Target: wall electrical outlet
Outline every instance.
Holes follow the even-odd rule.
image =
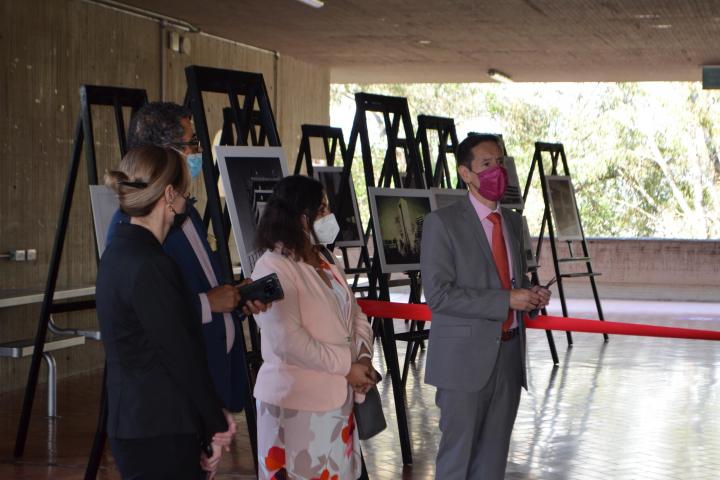
[[[13,250],[11,251],[10,252],[10,260],[13,261],[25,261],[26,259],[26,250]]]

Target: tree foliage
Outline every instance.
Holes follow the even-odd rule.
[[[413,119],[420,113],[454,118],[460,140],[470,131],[502,133],[510,155],[515,157],[522,186],[527,176],[536,141],[564,143],[586,235],[599,237],[666,237],[705,239],[720,237],[720,94],[702,90],[699,83],[664,83],[508,84],[454,84],[334,85],[331,92],[331,113],[333,124],[341,126],[348,137],[355,109],[354,93],[359,91],[407,97]],[[382,162],[386,143],[381,115],[369,120],[377,173]],[[532,230],[537,231],[542,213],[540,186],[536,179],[531,189],[525,212]],[[361,162],[358,147],[354,170],[356,187],[363,209],[367,212]]]

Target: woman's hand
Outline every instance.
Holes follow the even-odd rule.
[[[230,450],[229,446],[231,443],[233,438],[236,433],[237,428],[236,423],[232,414],[228,410],[223,409],[224,416],[228,425],[228,430],[224,432],[219,432],[215,433],[212,439],[212,443],[224,448],[225,451],[229,452]]]
[[[200,460],[201,469],[208,472],[207,480],[212,480],[214,479],[218,469],[222,454],[222,446],[217,444],[213,442],[211,445],[212,447],[213,453],[212,457],[208,458],[206,453],[204,452],[201,453]]]
[[[348,382],[356,393],[365,393],[376,384],[376,379],[375,372],[371,365],[368,365],[362,360],[352,364],[350,372],[346,376]]]
[[[248,300],[242,308],[243,313],[247,316],[251,314],[256,315],[260,313],[265,312],[271,305],[272,307],[272,302],[265,304],[258,300]]]
[[[242,307],[242,311],[246,316],[251,315],[256,315],[260,313],[265,312],[272,304],[272,302],[266,304],[261,302],[258,300],[247,300]],[[237,285],[236,288],[250,284],[253,280],[251,278],[247,278]],[[239,298],[237,299],[240,301],[243,299]]]

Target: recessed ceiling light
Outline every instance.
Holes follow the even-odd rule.
[[[320,0],[296,0],[314,8],[320,8],[324,6],[324,1]]]
[[[501,83],[512,83],[513,81],[509,76],[504,73],[494,69],[489,69],[487,72],[488,76],[494,80]]]
[[[656,14],[637,14],[632,16],[634,17],[632,18],[641,19],[655,19],[660,17],[660,15]]]
[[[431,41],[429,40],[419,40],[418,44],[419,43],[425,45],[431,44]]]
[[[657,25],[652,25],[652,28],[659,29],[668,29],[672,28],[672,25],[670,24],[655,24]]]

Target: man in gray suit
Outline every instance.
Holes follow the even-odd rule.
[[[428,214],[424,220],[421,253],[422,281],[428,305],[433,313],[427,358],[425,382],[437,387],[436,402],[441,411],[440,428],[442,434],[436,464],[436,478],[443,480],[468,479],[491,480],[504,478],[511,434],[518,408],[522,386],[526,388],[524,314],[546,306],[550,298],[549,289],[531,285],[526,276],[521,215],[498,206],[507,185],[507,174],[502,166],[502,150],[496,136],[476,135],[465,139],[458,147],[458,173],[468,186],[469,195],[453,205]]]

